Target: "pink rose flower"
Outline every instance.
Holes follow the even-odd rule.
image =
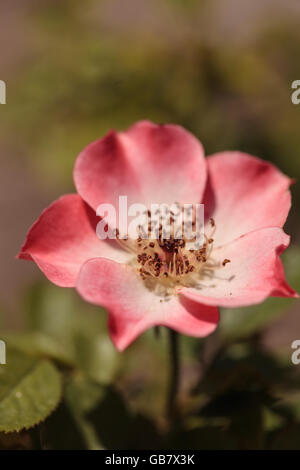
[[[18,257],[34,261],[50,281],[61,287],[75,287],[84,300],[105,307],[109,313],[108,325],[112,340],[119,350],[123,350],[145,330],[156,325],[163,325],[185,334],[197,337],[207,336],[214,331],[219,321],[218,307],[234,307],[260,303],[270,296],[297,297],[296,293],[286,282],[280,255],[289,245],[290,238],[282,229],[291,206],[290,179],[271,164],[249,155],[238,152],[224,152],[215,154],[205,159],[202,145],[194,136],[178,125],[156,125],[146,120],[135,124],[125,132],[109,132],[105,137],[90,144],[80,153],[75,164],[74,177],[77,194],[64,195],[49,206],[32,226]],[[152,203],[205,203],[205,223],[206,243],[202,250],[191,251],[184,247],[175,245],[168,250],[157,240],[138,240],[100,240],[96,234],[96,226],[99,220],[95,212],[100,203],[112,203],[117,209],[119,195],[128,195],[128,204],[140,202],[148,206]]]

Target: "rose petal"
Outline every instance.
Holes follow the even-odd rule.
[[[279,255],[289,246],[289,236],[284,233],[282,229],[276,227],[263,229],[248,234],[229,244],[213,251],[213,258],[222,264],[222,260],[229,259],[230,263],[215,270],[214,274],[211,279],[205,279],[200,282],[199,289],[193,288],[180,288],[179,292],[186,297],[208,305],[227,306],[244,306],[261,302],[270,296],[299,297],[296,293],[286,282],[282,265]]]
[[[222,245],[231,241],[248,232],[267,227],[274,226],[282,227],[286,220],[291,204],[291,197],[289,189],[291,180],[271,164],[249,155],[238,152],[224,152],[207,157],[208,173],[208,182],[204,199],[206,213],[214,218],[216,223],[216,231],[214,238],[216,246]]]
[[[22,259],[33,260],[53,283],[63,287],[74,287],[79,270],[83,263],[89,259],[102,256],[124,262],[128,260],[129,254],[115,245],[114,241],[100,241],[96,234],[96,225],[99,220],[92,209],[76,194],[70,194],[61,197],[44,210],[39,218],[30,229],[25,242],[18,256]]]
[[[77,159],[74,171],[74,180],[78,192],[85,201],[95,209],[102,203],[110,203],[118,208],[118,196],[123,195],[128,196],[128,204],[137,203],[143,203],[148,206],[152,203],[162,203],[171,204],[175,202],[192,203],[201,202],[206,180],[206,167],[203,150],[200,143],[194,136],[178,125],[156,125],[147,121],[141,121],[132,126],[125,132],[117,133],[113,131],[103,138],[87,146],[80,154]]]
[[[120,350],[124,349],[142,333],[147,329],[155,325],[164,325],[186,334],[198,337],[206,336],[214,330],[219,320],[218,308],[205,306],[189,299],[181,299],[173,295],[169,301],[149,290],[134,268],[104,259],[95,259],[87,262],[81,269],[77,284],[77,289],[79,293],[86,301],[103,306],[109,311],[109,328],[111,337],[116,347]]]

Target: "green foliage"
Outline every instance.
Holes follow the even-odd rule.
[[[35,359],[9,348],[7,354],[7,364],[0,367],[0,431],[10,432],[13,431],[19,431],[24,428],[29,428],[45,420],[54,410],[57,406],[61,398],[62,390],[61,376],[53,364],[47,360],[39,359]]]
[[[82,369],[91,379],[104,383],[109,383],[116,375],[120,361],[120,356],[107,336],[106,321],[106,313],[103,309],[90,307],[82,301],[70,290],[60,289],[49,284],[32,288],[27,297],[27,312],[29,335],[34,335],[35,341],[31,341],[31,347],[37,347],[37,339],[41,348],[45,354],[68,365]],[[15,345],[18,340],[18,347],[22,346],[19,336],[15,336]]]

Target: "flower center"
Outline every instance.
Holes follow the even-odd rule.
[[[176,291],[176,287],[180,286],[189,287],[197,287],[202,280],[206,278],[211,279],[215,270],[229,263],[230,259],[225,259],[221,262],[213,259],[213,249],[214,241],[213,237],[216,230],[216,225],[214,219],[210,218],[209,224],[210,230],[208,234],[204,234],[204,241],[201,247],[194,246],[190,249],[190,242],[195,241],[195,238],[188,237],[176,238],[176,232],[174,223],[174,219],[171,218],[171,229],[168,238],[164,238],[164,220],[158,225],[157,238],[151,238],[151,235],[153,227],[151,219],[151,211],[148,211],[148,237],[145,236],[145,229],[139,225],[139,237],[135,240],[121,240],[129,248],[136,253],[136,258],[134,264],[137,268],[138,273],[146,284],[149,289],[153,290],[159,295],[163,296],[166,300]],[[195,226],[194,219],[191,226]]]

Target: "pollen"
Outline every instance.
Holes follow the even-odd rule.
[[[231,262],[229,259],[224,259],[222,263],[223,266],[227,266],[225,265]]]
[[[154,214],[147,210],[148,219],[145,227],[139,225],[136,240],[124,239],[120,240],[118,231],[116,237],[123,247],[134,254],[132,265],[136,266],[138,274],[150,289],[155,291],[167,301],[179,286],[199,288],[204,279],[213,279],[215,270],[226,266],[231,260],[226,258],[222,261],[214,259],[214,235],[217,229],[215,220],[211,217],[201,246],[194,242],[190,248],[191,243],[196,241],[195,231],[188,237],[178,237],[178,228],[175,224],[176,217],[180,212],[162,213],[156,210]],[[192,222],[188,222],[194,231],[196,223],[192,216]],[[178,210],[183,212],[183,208],[180,204],[176,203]],[[185,234],[183,221],[180,235]],[[169,224],[169,232],[165,233],[167,224]]]
[[[189,243],[195,239],[177,238],[174,222],[177,214],[171,213],[171,229],[168,237],[165,236],[164,225],[166,214],[159,214],[159,223],[157,223],[157,211],[152,218],[151,210],[148,210],[148,238],[144,238],[145,230],[139,226],[139,235],[135,244],[136,258],[138,273],[143,280],[151,289],[153,288],[168,297],[175,290],[177,286],[194,286],[201,280],[207,276],[211,278],[213,270],[219,267],[224,266],[231,261],[226,258],[224,261],[216,263],[212,257],[214,241],[213,237],[216,230],[216,224],[212,217],[209,221],[209,233],[204,235],[204,241],[201,247],[195,246],[189,250]],[[156,238],[151,238],[153,227],[156,227]],[[194,220],[191,226],[195,226]]]

